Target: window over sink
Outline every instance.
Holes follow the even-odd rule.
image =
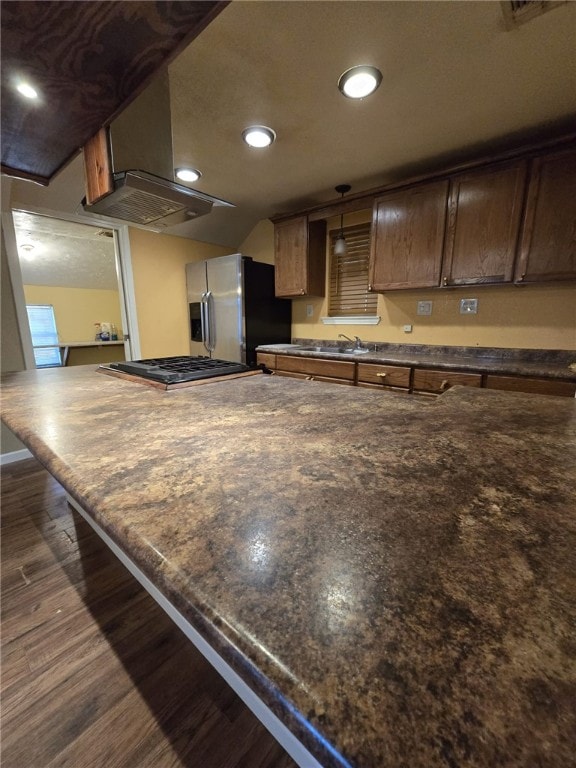
[[[346,243],[346,252],[342,254],[334,253],[335,241],[342,230],[331,230],[329,234],[330,246],[329,317],[375,317],[377,313],[377,307],[378,295],[368,291],[368,269],[370,249],[370,222],[356,225],[342,229]]]

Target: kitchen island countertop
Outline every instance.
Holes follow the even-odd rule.
[[[368,768],[490,768],[497,766],[562,768],[574,764],[576,724],[576,568],[576,403],[568,399],[456,387],[434,401],[262,375],[167,392],[99,374],[93,366],[4,374],[1,417],[78,502],[325,767]]]

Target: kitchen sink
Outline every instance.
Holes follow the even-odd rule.
[[[346,348],[329,346],[300,346],[293,348],[297,351],[302,351],[326,353],[347,354],[360,354],[367,353],[369,349],[364,349]]]

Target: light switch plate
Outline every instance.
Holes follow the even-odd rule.
[[[313,317],[313,305],[311,304],[307,304],[306,307],[306,316],[309,318]]]
[[[478,299],[475,298],[471,299],[460,299],[460,314],[477,314],[478,310]]]
[[[432,301],[423,300],[417,302],[417,315],[424,316],[430,316],[432,313]]]

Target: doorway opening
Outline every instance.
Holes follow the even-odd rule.
[[[17,252],[28,319],[39,311],[30,308],[46,306],[52,307],[59,357],[53,361],[55,365],[74,365],[110,362],[133,359],[133,336],[130,328],[132,315],[126,290],[123,261],[121,251],[121,233],[116,229],[73,221],[22,210],[13,210],[12,215]],[[36,362],[44,357],[33,341]],[[55,346],[55,339],[49,339],[51,347]]]

